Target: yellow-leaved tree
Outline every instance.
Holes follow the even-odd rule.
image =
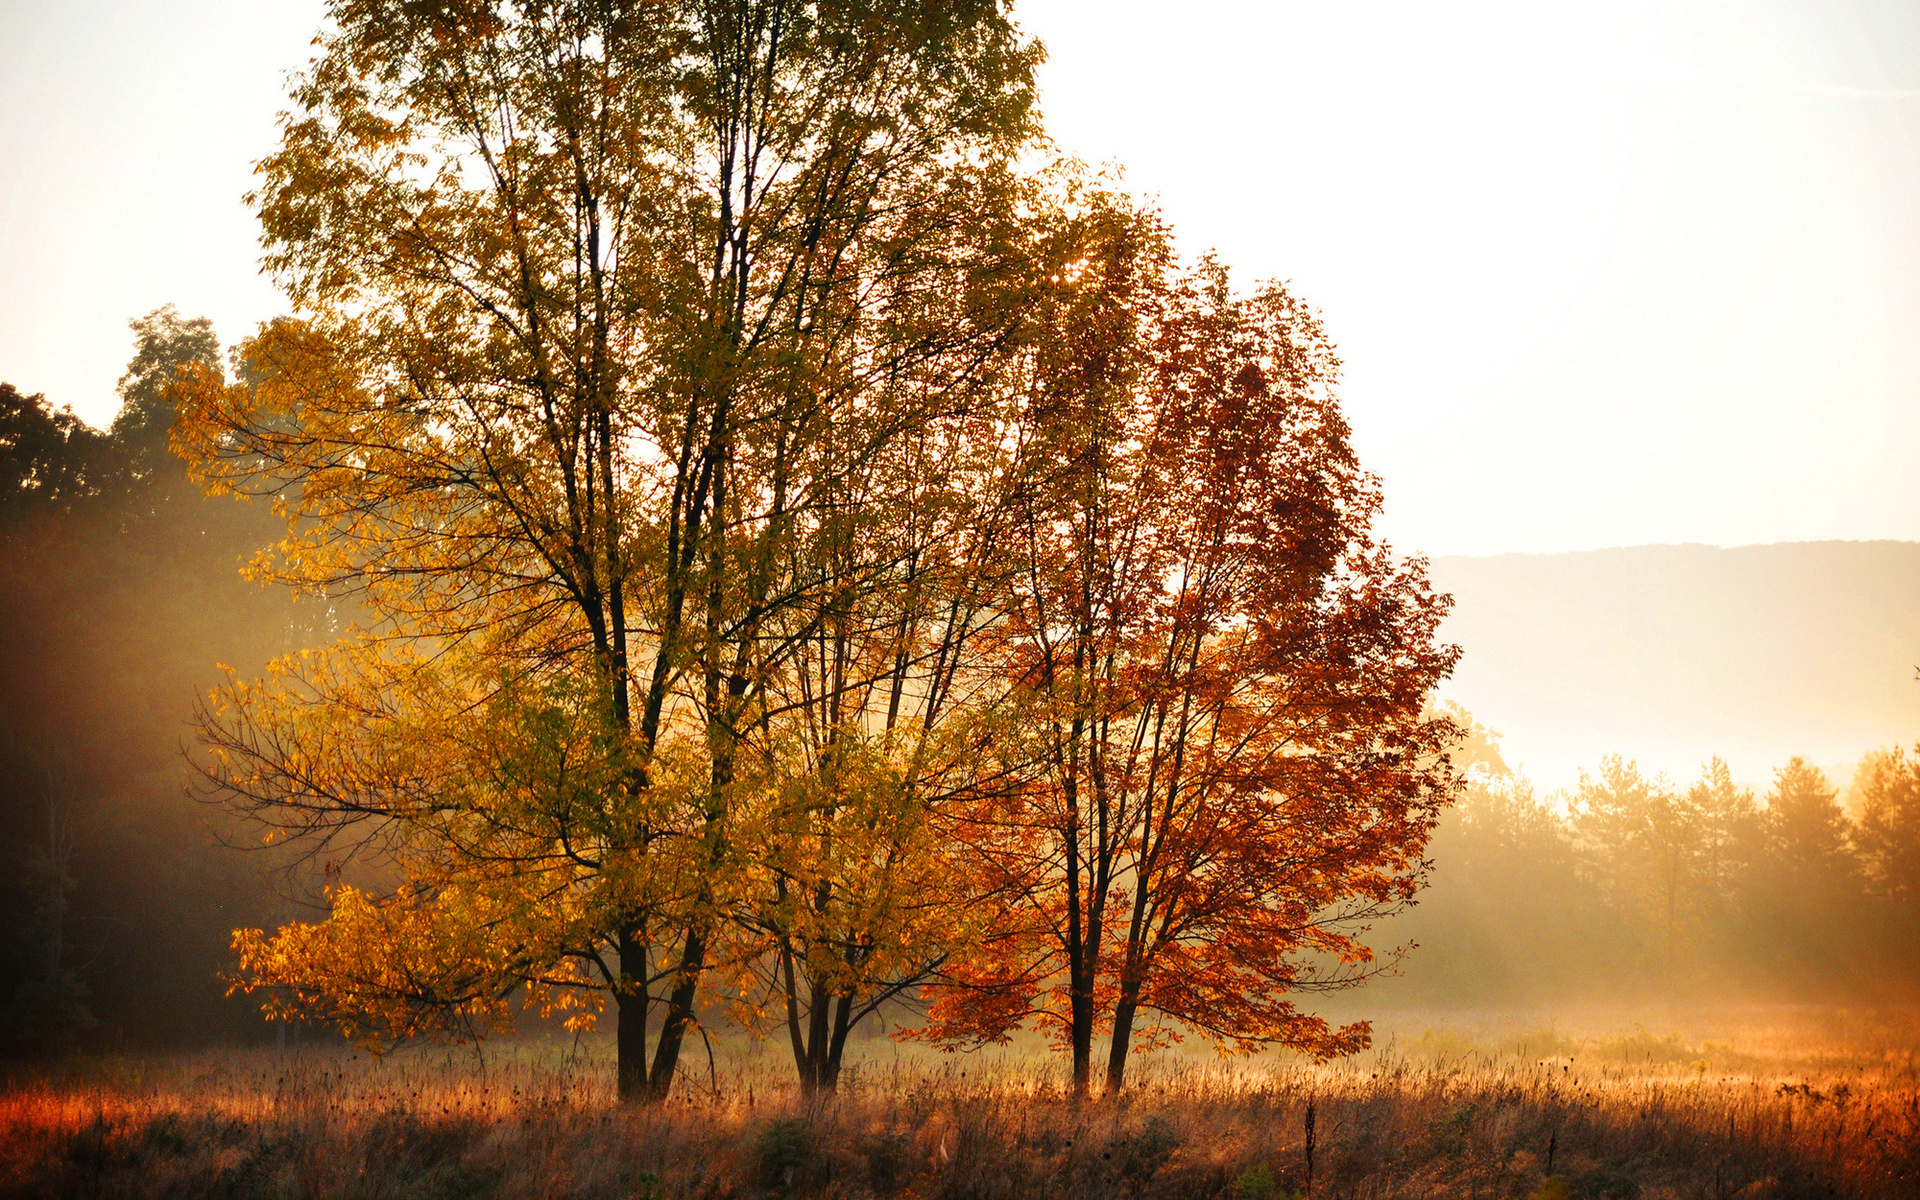
[[[404,882],[382,893],[336,888],[326,921],[238,934],[244,986],[268,988],[283,1012],[330,1018],[373,1044],[500,1026],[516,991],[587,1021],[613,998],[622,1097],[665,1096],[705,985],[763,978],[779,986],[803,1075],[829,1084],[850,1022],[937,963],[954,906],[930,903],[926,801],[961,781],[978,728],[944,706],[978,618],[969,565],[992,457],[1002,362],[1037,280],[1025,226],[1037,201],[1012,165],[1035,141],[1031,73],[1038,58],[994,0],[526,0],[518,4],[334,0],[319,57],[302,77],[255,196],[270,270],[300,310],[251,339],[240,384],[190,372],[177,387],[176,446],[207,487],[272,499],[289,535],[252,569],[262,578],[336,598],[363,618],[334,645],[218,691],[202,714],[208,785],[284,836],[386,857]],[[648,1009],[663,1014],[649,1064]]]

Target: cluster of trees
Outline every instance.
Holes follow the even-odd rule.
[[[1896,747],[1865,755],[1844,793],[1801,757],[1779,768],[1764,795],[1733,783],[1727,765],[1716,758],[1684,789],[1614,756],[1567,794],[1541,797],[1484,743],[1462,801],[1439,825],[1429,851],[1443,866],[1418,908],[1395,927],[1422,945],[1416,967],[1386,986],[1390,996],[1457,1001],[1731,995],[1834,999],[1907,997],[1920,979],[1920,755]]]
[[[1107,1087],[1121,1086],[1128,1053],[1190,1030],[1231,1049],[1280,1044],[1327,1056],[1364,1045],[1365,1023],[1333,1028],[1293,998],[1361,980],[1379,966],[1361,935],[1421,885],[1423,844],[1455,780],[1444,752],[1456,727],[1423,703],[1458,654],[1434,638],[1446,601],[1368,533],[1380,503],[1332,395],[1338,363],[1315,317],[1279,285],[1236,294],[1218,264],[1179,267],[1165,226],[1070,165],[1043,169],[1031,74],[1039,56],[994,0],[797,0],[404,5],[342,0],[255,194],[272,271],[303,311],[246,341],[236,379],[200,360],[177,375],[175,445],[207,488],[262,498],[287,524],[252,574],[357,616],[342,638],[221,685],[199,715],[204,786],[327,871],[329,916],[239,934],[240,978],[282,1016],[329,1020],[372,1044],[498,1029],[522,1002],[581,1026],[612,1009],[623,1097],[665,1096],[684,1046],[715,1013],[786,1036],[805,1087],[833,1088],[850,1029],[891,1001],[923,1004],[920,1035],[952,1046],[1039,1026],[1068,1052],[1082,1094],[1104,1033]]]
[[[852,1030],[883,1009],[938,1045],[981,1044],[1037,1027],[1069,1055],[1076,1089],[1122,1086],[1129,1053],[1192,1033],[1230,1050],[1353,1051],[1368,1035],[1295,1006],[1386,968],[1366,936],[1443,868],[1423,903],[1384,931],[1425,945],[1418,968],[1390,985],[1451,999],[1897,975],[1920,948],[1920,760],[1888,750],[1862,766],[1850,818],[1820,773],[1795,759],[1762,802],[1715,764],[1685,790],[1612,759],[1565,801],[1538,799],[1462,713],[1425,706],[1458,652],[1435,639],[1447,601],[1370,535],[1379,489],[1355,460],[1334,394],[1338,362],[1316,318],[1279,285],[1237,293],[1217,263],[1180,266],[1166,226],[1070,164],[1046,167],[1031,78],[1039,56],[993,0],[784,0],[410,5],[341,0],[256,193],[271,268],[305,315],[265,325],[226,361],[207,326],[163,309],[138,322],[121,417],[104,433],[0,384],[0,799],[8,843],[0,1000],[10,1050],[141,1031],[120,1015],[213,1035],[232,1028],[209,981],[224,969],[281,1019],[326,1021],[373,1045],[502,1029],[524,1005],[582,1027],[611,1012],[623,1097],[663,1097],[702,1023],[728,1019],[787,1041],[804,1087],[832,1089]],[[260,880],[266,862],[323,883],[319,919],[296,921]],[[241,818],[265,863],[212,852]],[[209,808],[179,799],[188,729],[192,767]],[[1459,791],[1459,737],[1488,764]]]
[[[163,309],[133,323],[135,354],[119,387],[124,406],[109,430],[97,430],[39,397],[0,382],[0,846],[0,1053],[43,1052],[83,1039],[138,1045],[164,1038],[232,1034],[243,1014],[205,983],[223,966],[234,921],[272,914],[273,895],[252,867],[217,851],[217,823],[183,800],[181,744],[190,738],[190,696],[215,682],[214,661],[256,665],[313,635],[316,627],[285,598],[241,581],[235,568],[277,536],[269,514],[206,499],[167,446],[173,411],[162,393],[184,363],[219,364],[221,351],[207,323]]]

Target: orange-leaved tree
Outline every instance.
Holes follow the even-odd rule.
[[[242,936],[244,984],[273,989],[284,1005],[349,1023],[373,1041],[499,1024],[515,988],[592,1012],[614,999],[622,1097],[664,1096],[734,916],[757,902],[740,832],[770,795],[763,751],[794,670],[848,596],[894,586],[896,541],[845,539],[850,496],[869,514],[899,511],[900,454],[950,443],[992,393],[1026,278],[1017,234],[1025,193],[1010,166],[1034,137],[1031,72],[1037,58],[994,1],[724,0],[415,4],[335,0],[319,58],[301,78],[257,195],[269,267],[302,312],[251,341],[247,379],[231,388],[204,372],[185,385],[175,443],[210,487],[274,498],[290,531],[260,577],[340,598],[365,618],[334,647],[218,693],[202,721],[210,784],[282,835],[385,851],[405,884],[380,894],[342,892],[328,922]],[[648,1064],[648,1013],[665,1010]]]
[[[1369,922],[1408,901],[1423,881],[1422,849],[1455,779],[1444,753],[1456,726],[1423,710],[1459,653],[1435,638],[1448,601],[1430,590],[1421,560],[1398,560],[1368,532],[1379,508],[1378,484],[1357,465],[1333,390],[1337,363],[1315,317],[1277,284],[1238,298],[1214,262],[1182,275],[1170,269],[1163,233],[1139,221],[1089,242],[1073,310],[1060,313],[1061,338],[1034,352],[1017,540],[1024,563],[993,636],[1024,721],[1009,760],[1034,764],[1021,785],[978,800],[955,827],[999,903],[998,931],[936,985],[927,1036],[946,1042],[998,1039],[1032,1016],[1070,1051],[1075,1093],[1090,1091],[1095,1033],[1111,1033],[1105,1086],[1120,1088],[1129,1051],[1193,1031],[1232,1051],[1278,1044],[1329,1057],[1366,1045],[1365,1023],[1336,1028],[1296,1007],[1296,994],[1351,985],[1379,968],[1362,936]]]

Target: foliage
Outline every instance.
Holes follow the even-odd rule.
[[[43,395],[23,396],[12,384],[0,383],[0,512],[10,516],[31,509],[63,509],[98,488],[96,476],[104,470],[102,438],[67,408],[54,411]]]
[[[1864,964],[1866,924],[1856,919],[1836,926],[1833,915],[1857,907],[1862,897],[1861,879],[1852,844],[1852,826],[1824,774],[1797,756],[1777,771],[1760,820],[1760,844],[1753,863],[1748,917],[1754,927],[1768,930],[1767,949],[1773,972],[1786,977],[1842,976]]]
[[[1264,1163],[1257,1163],[1243,1172],[1232,1182],[1232,1194],[1245,1200],[1281,1200],[1292,1195],[1277,1180],[1270,1166]]]
[[[1364,1046],[1365,1025],[1339,1030],[1298,1011],[1289,995],[1352,984],[1372,972],[1373,953],[1356,935],[1413,894],[1422,879],[1419,851],[1453,780],[1443,753],[1456,727],[1423,714],[1424,700],[1458,653],[1433,639],[1445,602],[1427,590],[1422,563],[1399,563],[1368,534],[1378,490],[1354,461],[1332,389],[1335,361],[1314,316],[1278,286],[1235,298],[1223,269],[1209,262],[1182,278],[1163,267],[1161,235],[1094,207],[1083,220],[1076,310],[1049,323],[1076,336],[1034,349],[1015,516],[1021,561],[993,639],[1020,714],[1006,758],[1038,765],[1016,788],[985,798],[957,826],[972,871],[991,882],[1000,908],[993,941],[939,987],[927,1036],[946,1042],[996,1041],[1030,1015],[1072,1052],[1078,1088],[1087,1087],[1094,1029],[1112,1030],[1106,1087],[1119,1088],[1128,1051],[1177,1036],[1169,1021],[1241,1053],[1275,1042],[1327,1056]]]
[[[1597,779],[1583,772],[1571,809],[1571,824],[1594,875],[1623,919],[1649,925],[1662,931],[1656,961],[1673,963],[1698,920],[1707,839],[1726,840],[1725,830],[1708,830],[1709,810],[1696,803],[1696,792],[1678,793],[1664,777],[1645,779],[1633,763],[1614,755],[1603,760]]]
[[[1630,761],[1610,757],[1571,795],[1540,798],[1523,778],[1487,776],[1471,780],[1461,804],[1443,819],[1428,853],[1440,865],[1436,882],[1402,928],[1425,947],[1416,972],[1387,984],[1383,1001],[1421,999],[1771,995],[1799,997],[1897,997],[1913,985],[1915,945],[1910,894],[1898,889],[1900,848],[1913,840],[1914,819],[1904,800],[1909,757],[1896,747],[1865,756],[1850,788],[1860,817],[1851,820],[1822,773],[1799,758],[1782,767],[1766,797],[1734,783],[1727,763],[1714,758],[1684,793],[1662,778],[1646,779]]]
[[[178,386],[175,443],[208,488],[270,498],[289,532],[254,577],[360,606],[365,621],[330,648],[219,688],[202,716],[209,789],[309,852],[376,861],[399,885],[335,888],[328,921],[239,934],[242,989],[268,988],[276,1014],[324,1016],[375,1045],[503,1027],[515,991],[584,1025],[613,997],[623,1095],[664,1096],[704,994],[759,1031],[783,1016],[801,1080],[831,1089],[852,1025],[928,981],[974,998],[983,972],[1056,998],[1059,955],[1042,943],[1062,880],[1078,913],[1076,788],[1113,785],[1093,907],[1132,908],[1124,956],[1101,974],[1099,936],[1064,947],[1076,1058],[1084,1063],[1094,989],[1113,989],[1116,1087],[1137,1012],[1192,1028],[1242,1051],[1277,1041],[1331,1055],[1365,1041],[1297,1012],[1285,993],[1355,981],[1373,960],[1356,933],[1419,886],[1419,848],[1448,787],[1448,723],[1419,713],[1454,654],[1432,643],[1444,602],[1367,534],[1379,489],[1355,464],[1333,392],[1334,355],[1310,310],[1278,286],[1236,299],[1217,265],[1177,278],[1165,230],[1073,169],[1019,170],[1035,141],[1031,73],[1038,57],[995,3],[717,2],[414,8],[341,0],[255,195],[272,270],[305,314],[261,329],[234,384],[203,362]],[[667,1010],[648,1065],[648,1013]]]
[[[129,324],[135,335],[135,352],[118,386],[123,404],[111,427],[112,438],[126,449],[128,473],[138,479],[153,481],[159,476],[184,482],[182,464],[167,451],[175,414],[168,392],[183,367],[196,366],[217,373],[221,367],[219,343],[207,318],[182,319],[173,305],[166,305]]]
[[[284,663],[263,691],[234,681],[208,709],[204,735],[220,753],[209,782],[290,834],[381,833],[425,898],[520,888],[511,911],[567,913],[563,925],[447,995],[426,988],[400,1028],[459,1030],[475,1003],[579,966],[616,997],[627,1091],[665,1094],[701,993],[774,946],[728,942],[732,915],[768,909],[764,883],[786,868],[745,857],[777,823],[796,692],[804,654],[872,592],[899,580],[901,539],[865,537],[876,515],[927,511],[942,454],[960,464],[1023,288],[1013,159],[1031,140],[1031,69],[1037,58],[994,4],[715,3],[406,7],[342,0],[256,193],[271,268],[307,317],[263,329],[247,348],[248,380],[225,388],[205,372],[184,392],[178,444],[210,487],[275,498],[290,533],[257,576],[364,605],[366,626],[315,663]],[[529,712],[497,701],[507,687],[595,696],[605,763],[508,789],[441,794],[523,736]],[[865,976],[821,968],[816,981],[857,1004],[898,982],[884,954]],[[327,714],[379,708],[390,691],[405,697],[354,738]],[[649,1006],[668,1008],[651,1067],[644,1061]],[[398,775],[382,765],[419,756],[455,772]],[[476,748],[453,736],[460,721],[495,721]],[[925,675],[927,663],[911,650],[891,669]],[[248,983],[291,987],[293,975],[269,974]]]
[[[786,1194],[794,1190],[796,1184],[804,1186],[808,1183],[807,1172],[814,1159],[814,1135],[805,1120],[785,1118],[770,1122],[759,1131],[754,1143],[754,1167],[755,1181],[764,1187]]]
[[[1853,873],[1850,823],[1825,775],[1798,755],[1777,771],[1773,790],[1768,794],[1762,829],[1768,850],[1783,874],[1800,884],[1814,887],[1843,885]]]

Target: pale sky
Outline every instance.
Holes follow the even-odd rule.
[[[1050,128],[1065,152],[1124,165],[1131,187],[1157,198],[1190,252],[1213,247],[1247,280],[1278,275],[1321,311],[1347,362],[1345,396],[1363,460],[1386,479],[1388,533],[1400,548],[1442,554],[1569,550],[1653,542],[1747,543],[1836,538],[1920,538],[1920,6],[1904,0],[1869,3],[1490,3],[1136,3],[1030,0],[1015,11],[1052,53],[1041,79]],[[169,301],[233,339],[286,306],[257,272],[254,222],[239,199],[272,139],[286,72],[307,61],[319,3],[0,1],[0,377],[104,424],[131,347],[125,321]]]

